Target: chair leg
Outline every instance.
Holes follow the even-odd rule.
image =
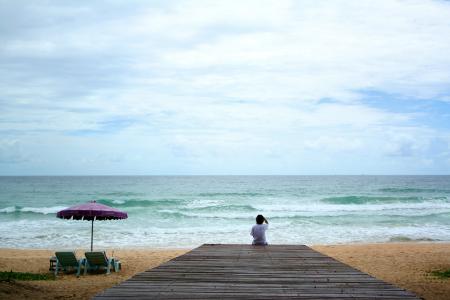
[[[114,272],[117,272],[115,260],[116,259],[112,258],[110,259],[111,263],[111,267]]]
[[[54,272],[55,277],[56,277],[58,273],[59,261],[60,260],[56,259],[55,271]]]
[[[84,275],[88,274],[87,273],[88,267],[89,269],[89,264],[87,260],[87,258],[84,263]]]
[[[83,263],[83,259],[80,259],[78,262],[77,272],[76,276],[78,277],[80,276],[81,268],[81,267]]]
[[[112,259],[108,259],[107,273],[105,274],[110,274],[110,271],[112,263]]]

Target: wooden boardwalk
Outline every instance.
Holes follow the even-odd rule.
[[[364,299],[419,299],[414,294],[377,279],[303,245],[271,245],[266,247],[246,245],[225,245],[205,244],[158,267],[136,275],[128,280],[97,295],[94,299],[100,300],[109,299],[347,299],[351,298]]]

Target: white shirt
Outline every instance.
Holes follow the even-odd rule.
[[[252,227],[251,232],[252,237],[253,235],[253,245],[267,245],[267,243],[265,233],[268,228],[268,224],[256,224]]]

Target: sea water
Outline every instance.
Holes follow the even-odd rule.
[[[273,244],[326,244],[404,241],[450,241],[450,176],[106,176],[82,177],[0,177],[0,247],[65,249],[88,248],[90,244],[91,224],[87,221],[64,220],[56,218],[56,212],[73,205],[93,200],[126,211],[129,217],[125,220],[109,221],[95,221],[94,226],[94,248],[152,247],[161,248],[190,248],[206,243],[251,243],[250,229],[257,214],[263,214],[269,221],[268,241]]]

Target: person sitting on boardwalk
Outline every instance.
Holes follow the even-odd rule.
[[[253,240],[252,244],[255,245],[267,245],[268,243],[267,244],[265,233],[268,228],[268,222],[264,216],[259,214],[256,218],[256,224],[252,227],[251,232],[252,237],[253,235]],[[262,223],[267,223],[265,224]]]

